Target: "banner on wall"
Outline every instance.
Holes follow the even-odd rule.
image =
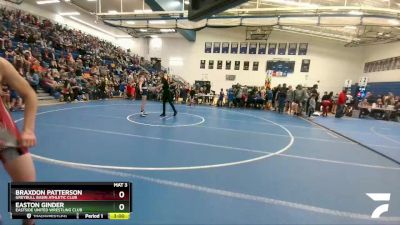
[[[374,68],[374,62],[370,62],[369,64],[368,62],[368,69],[367,73],[371,73],[372,71],[373,66]]]
[[[375,72],[380,71],[381,65],[381,61],[379,60],[380,61],[376,61],[375,66],[374,72],[375,70]]]
[[[268,55],[274,55],[276,54],[276,50],[277,44],[275,43],[269,43],[268,46]]]
[[[240,45],[240,54],[247,54],[248,47],[248,43],[246,42],[241,42]]]
[[[286,55],[287,43],[279,43],[278,48],[278,55]]]
[[[289,43],[288,54],[289,55],[296,55],[297,53],[297,43]]]
[[[217,63],[217,69],[222,69],[223,60],[222,62],[222,60],[218,60]]]
[[[214,67],[214,60],[209,60],[208,70],[209,69],[213,69]]]
[[[227,60],[226,62],[226,66],[225,69],[227,70],[231,70],[231,60]]]
[[[240,68],[240,61],[235,61],[235,65],[234,68],[235,70],[239,70]]]
[[[386,71],[390,70],[391,66],[391,59],[389,58],[390,59],[386,59],[385,62],[384,71]]]
[[[390,61],[390,66],[389,70],[395,70],[396,68],[396,58],[391,58]]]
[[[249,45],[249,54],[256,54],[257,52],[257,43],[253,42],[252,41]]]
[[[385,64],[384,66],[385,62],[385,60],[380,60],[379,63],[378,69],[379,67],[378,71],[383,71],[384,69]]]
[[[384,60],[379,60],[377,64],[377,71],[382,71],[384,66]]]
[[[375,62],[371,62],[370,68],[369,72],[375,72],[375,70],[377,62],[373,61]]]
[[[377,61],[373,61],[375,62],[371,62],[371,65],[370,72],[375,72],[377,68]]]
[[[300,43],[299,46],[298,55],[306,55],[308,50],[308,43]]]
[[[232,42],[231,45],[231,54],[237,54],[238,52],[238,42]]]
[[[395,66],[396,64],[395,69],[400,69],[400,57],[396,57],[395,62]]]
[[[352,85],[352,80],[348,79],[346,81],[345,79],[344,87],[346,88],[350,88]]]
[[[375,64],[374,68],[374,72],[376,72],[380,71],[380,61],[376,61]]]
[[[373,72],[374,66],[375,65],[374,62],[371,62],[369,63],[368,72]]]
[[[244,61],[243,68],[243,70],[249,70],[249,61]]]
[[[379,71],[377,72],[382,71],[383,65],[383,60],[378,60],[380,61],[377,61],[375,69],[375,71]]]
[[[380,60],[379,63],[378,69],[379,67],[378,71],[383,71],[385,66],[385,60]]]
[[[222,45],[222,53],[229,53],[229,42],[223,42]]]
[[[265,43],[259,43],[258,54],[266,54],[266,50],[267,44]]]
[[[363,72],[366,73],[368,73],[369,65],[371,63],[368,62],[366,63],[365,63]]]
[[[219,42],[214,42],[213,51],[213,53],[220,53],[221,45],[221,43]]]
[[[212,47],[212,42],[205,42],[205,53],[211,53]]]
[[[381,71],[380,70],[380,66],[381,62],[379,61],[375,61],[374,66],[373,72]]]
[[[385,66],[385,70],[390,70],[391,66],[391,59],[389,59],[391,58],[387,59]]]
[[[368,83],[368,77],[360,77],[358,84],[358,86],[362,87],[366,87]]]
[[[309,72],[310,63],[310,59],[303,59],[302,61],[301,68],[301,72]]]
[[[258,71],[259,63],[260,62],[257,61],[253,62],[253,66],[252,70],[254,71]]]
[[[200,69],[205,69],[206,60],[201,60],[200,63]]]
[[[380,60],[380,71],[384,71],[385,69],[386,64],[386,60]]]

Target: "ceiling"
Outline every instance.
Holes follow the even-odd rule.
[[[354,46],[384,43],[388,43],[400,40],[400,25],[399,21],[400,9],[400,0],[252,0],[237,7],[231,12],[225,12],[225,15],[256,16],[257,15],[280,16],[283,14],[290,17],[290,15],[297,16],[312,16],[303,18],[299,17],[293,17],[297,22],[301,23],[301,20],[306,20],[314,17],[319,19],[317,24],[282,26],[278,25],[274,28],[298,33],[309,34],[323,37],[342,36],[346,42],[346,46]],[[273,8],[281,10],[278,11],[262,11],[263,9],[268,10]],[[234,11],[234,10],[250,9],[248,11]],[[251,9],[257,9],[261,11],[255,10],[251,12]],[[333,22],[334,18],[338,22]],[[284,8],[288,8],[287,12]],[[352,24],[351,20],[355,23]],[[339,15],[336,17],[332,16]]]
[[[248,2],[241,5],[235,8],[259,8],[292,7],[297,7],[301,8],[307,6],[313,5],[324,6],[347,6],[366,7],[366,6],[383,8],[400,9],[400,0],[249,0]],[[122,12],[133,12],[134,10],[147,9],[151,8],[146,4],[144,0],[98,0],[99,4],[101,4],[101,12],[107,12],[110,10],[115,10],[121,13],[121,2],[122,4]],[[96,1],[80,0],[71,0],[72,3],[77,5],[90,12],[96,12]],[[157,0],[160,1],[168,2],[171,8],[181,9],[184,0]],[[185,11],[189,5],[184,4]],[[97,11],[100,12],[99,7]]]
[[[142,0],[130,3],[134,10],[128,11],[125,10],[111,13],[102,9],[101,12],[97,11],[99,16],[109,24],[116,25],[134,31],[135,35],[142,35],[137,29],[144,28],[160,28],[161,25],[152,25],[150,21],[156,19],[165,18],[166,14],[173,18],[178,18],[177,23],[172,20],[171,25],[167,19],[167,24],[162,26],[162,28],[200,29],[207,26],[219,27],[236,26],[242,25],[247,26],[270,26],[277,30],[282,30],[336,40],[343,41],[348,46],[354,46],[383,43],[387,43],[400,40],[400,22],[399,18],[400,12],[400,0],[251,0],[236,7],[225,11],[208,19],[196,23],[184,20],[187,16],[187,5],[185,5],[183,0],[162,0],[176,6],[175,10],[139,14],[135,11],[136,7],[142,7],[147,5]],[[251,20],[248,18],[265,18],[271,21],[259,19],[258,22],[254,19],[252,23],[243,23],[244,18]],[[120,2],[120,0],[110,0],[114,2]],[[183,4],[186,10],[181,10]]]
[[[179,36],[176,32],[176,28],[187,29],[200,29],[206,26],[221,27],[244,25],[242,26],[269,26],[276,30],[281,30],[337,40],[343,42],[347,46],[353,46],[386,43],[400,40],[400,0],[251,0],[232,9],[227,10],[206,20],[195,22],[187,20],[187,11],[188,5],[185,0],[146,0],[162,4],[167,11],[152,12],[144,0],[99,0],[95,1],[81,0],[71,0],[67,2],[61,0],[63,4],[55,4],[43,5],[46,9],[56,13],[62,10],[79,10],[87,14],[78,16],[90,20],[97,19],[102,20],[107,24],[114,26],[123,33],[138,37],[144,37],[155,34],[173,36]],[[150,20],[162,20],[168,21],[164,24],[153,24]],[[34,5],[37,0],[24,0]],[[161,29],[170,29],[169,32],[161,32]],[[174,20],[165,20],[169,18]]]
[[[118,11],[116,12],[121,12],[121,5],[122,7],[122,12],[132,12],[135,10],[149,10],[150,8],[144,1],[144,0],[111,0],[91,1],[83,0],[71,0],[71,4],[72,3],[84,9],[89,12],[95,13],[96,12],[107,12],[113,10]]]
[[[378,7],[400,9],[400,0],[300,0],[302,1],[294,0],[251,0],[245,3],[238,7],[247,8],[255,7],[258,3],[260,8],[277,7],[285,7],[289,6],[296,7],[302,7],[311,5],[328,6],[355,6],[360,7],[367,6]]]

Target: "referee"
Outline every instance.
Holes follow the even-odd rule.
[[[163,75],[161,80],[162,84],[162,95],[163,107],[163,111],[161,115],[159,116],[164,117],[166,116],[165,112],[166,106],[166,102],[168,102],[172,108],[174,112],[174,116],[178,115],[177,114],[177,112],[173,104],[172,99],[172,94],[170,90],[170,84],[166,75],[162,74],[160,75]]]

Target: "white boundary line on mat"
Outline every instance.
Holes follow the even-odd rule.
[[[377,222],[395,222],[400,221],[400,217],[382,217],[378,219],[373,219],[370,215],[366,214],[356,213],[337,210],[319,207],[305,204],[274,199],[262,196],[253,195],[244,193],[236,192],[196,185],[186,183],[160,179],[144,176],[132,174],[124,172],[95,168],[82,167],[69,164],[64,165],[70,168],[87,170],[115,176],[132,178],[144,181],[161,185],[184,189],[231,198],[249,201],[278,206],[286,207],[310,212],[323,214],[354,219],[374,221]],[[38,158],[40,160],[42,159]]]
[[[277,155],[283,157],[295,158],[305,160],[318,161],[327,163],[340,164],[352,166],[371,168],[377,169],[400,170],[400,167],[391,167],[376,165],[365,164],[350,162],[340,161],[325,159],[309,157],[294,155],[282,154]],[[93,106],[72,107],[46,111],[38,113],[37,115],[66,110],[84,108],[89,108],[103,106],[107,105],[91,105]],[[217,146],[211,147],[219,147],[228,148],[234,150],[252,152],[260,154],[264,154],[267,153],[272,154],[269,152],[264,152],[250,149],[236,148],[231,147],[227,146]],[[54,159],[47,160],[48,158],[36,155],[32,154],[33,157],[37,159],[40,157],[41,161],[45,161],[52,163],[56,163],[53,161],[57,161],[57,163],[65,165],[63,161],[58,160]],[[112,104],[115,105],[126,105],[130,106],[133,104]],[[193,142],[181,141],[185,143],[191,144]],[[15,122],[19,122],[23,120],[22,118],[15,121]],[[119,134],[119,132],[110,132],[114,134]],[[79,129],[88,130],[85,128],[81,128]],[[130,134],[129,135],[135,136],[137,135]],[[203,144],[201,143],[194,143],[197,144]],[[284,136],[283,134],[279,136]],[[159,137],[155,139],[160,139]],[[74,166],[79,166],[78,164]],[[119,118],[123,119],[124,117]],[[223,110],[226,111],[228,110]],[[71,127],[74,128],[76,127]]]
[[[125,118],[130,122],[136,124],[147,126],[156,127],[181,127],[196,126],[201,124],[205,122],[205,118],[201,116],[195,114],[187,113],[180,113],[178,114],[190,115],[199,118],[200,120],[199,122],[188,124],[169,125],[159,124],[153,124],[138,122],[131,118],[132,117],[136,115],[138,115],[141,113],[136,113],[134,114],[129,115]],[[159,119],[164,120],[162,119],[167,120],[173,118],[173,116],[170,116],[166,117],[162,117]],[[147,112],[150,114],[154,114],[157,112]]]
[[[243,148],[231,146],[219,145],[212,144],[199,142],[195,142],[176,139],[161,138],[157,137],[139,135],[119,132],[103,130],[92,129],[80,127],[69,126],[53,124],[43,123],[38,123],[41,125],[51,126],[77,130],[107,134],[125,136],[133,137],[138,138],[143,138],[153,140],[173,142],[178,143],[195,145],[204,146],[229,150],[247,152],[264,155],[272,152],[267,152],[253,149]],[[325,163],[346,165],[360,167],[377,169],[396,170],[400,170],[400,167],[392,167],[376,165],[365,164],[353,162],[340,161],[320,158],[316,158],[296,155],[282,153],[283,154],[276,155],[280,157],[285,157],[305,160],[312,161],[316,161]]]
[[[279,124],[264,118],[244,113],[234,112],[236,113],[246,115],[258,119],[269,122],[281,128],[286,132],[287,132],[290,138],[289,142],[286,146],[279,150],[273,153],[268,153],[264,155],[258,157],[232,162],[217,164],[213,164],[196,166],[174,167],[130,167],[114,166],[91,164],[81,163],[77,163],[68,161],[58,160],[37,155],[31,154],[33,158],[40,159],[44,161],[51,162],[64,165],[68,164],[71,165],[83,167],[104,169],[125,170],[135,170],[158,171],[166,171],[189,170],[208,169],[225,167],[230,166],[234,166],[249,163],[261,160],[275,156],[280,154],[288,150],[292,146],[294,142],[294,138],[291,132],[285,127]],[[106,105],[102,105],[84,106],[58,109],[41,112],[35,115],[41,115],[49,113],[83,108],[90,108],[111,106],[120,105],[131,105],[129,104],[110,104]],[[24,119],[22,118],[15,121],[16,123],[21,121]]]
[[[370,127],[370,131],[376,135],[386,139],[393,142],[397,144],[400,144],[400,142],[385,135],[380,133],[375,130],[375,127],[371,126],[373,127]]]

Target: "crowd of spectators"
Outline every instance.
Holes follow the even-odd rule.
[[[318,90],[318,84],[311,87],[305,87],[298,85],[294,88],[285,84],[279,85],[273,88],[255,87],[237,84],[226,90],[221,89],[216,98],[216,105],[220,106],[246,108],[253,108],[277,111],[279,113],[287,113],[292,115],[312,117],[313,115],[326,117],[329,114],[334,114],[338,119],[344,115],[351,116],[358,115],[361,117],[369,116],[378,119],[382,119],[399,121],[400,100],[400,96],[395,96],[392,92],[385,95],[375,95],[368,91],[365,96],[360,96],[360,93],[356,93],[354,97],[346,88],[335,94],[332,92],[324,92],[322,95]]]
[[[154,88],[162,81],[159,75],[160,63],[156,61],[146,61],[142,58],[99,38],[84,33],[78,30],[74,30],[19,10],[4,8],[0,9],[0,56],[5,58],[12,63],[20,74],[27,80],[34,90],[42,89],[57,99],[68,102],[111,98],[117,96],[133,99],[139,98],[138,75],[141,69],[149,71],[147,78],[149,86],[149,99],[161,100],[161,93]],[[208,87],[192,86],[185,82],[174,82],[171,86],[171,92],[177,102],[182,99],[183,103],[195,104],[201,97],[203,102],[213,103],[214,96],[217,96],[217,105],[232,107],[252,107],[260,109],[274,110],[283,113],[311,116],[317,111],[321,111],[323,116],[327,116],[330,111],[340,117],[345,114],[351,114],[352,110],[361,110],[360,116],[370,115],[379,118],[388,117],[387,113],[377,113],[371,109],[387,107],[396,111],[400,108],[399,97],[390,93],[384,96],[376,96],[371,93],[367,93],[366,97],[362,99],[353,97],[345,91],[335,94],[326,92],[321,96],[316,85],[309,88],[299,85],[295,87],[285,84],[270,88],[249,86],[237,84],[226,90],[221,89],[218,95]],[[14,90],[3,87],[2,92],[3,99],[11,110],[23,109],[23,101]]]
[[[274,110],[280,113],[286,112],[295,115],[301,115],[303,112],[310,116],[315,110],[317,102],[316,102],[319,97],[318,86],[314,85],[312,88],[308,88],[298,85],[294,88],[285,84],[279,85],[273,88],[257,87],[237,84],[226,90],[226,96],[222,89],[218,98],[224,97],[225,101],[222,101],[229,107],[246,107],[270,110]]]
[[[11,9],[2,7],[0,11],[0,56],[5,58],[12,63],[20,74],[27,80],[34,90],[42,89],[61,101],[82,101],[92,99],[104,99],[118,96],[135,97],[138,83],[138,73],[145,67],[152,69],[152,63],[144,60],[139,56],[115,46],[111,43],[77,30],[74,30],[19,10]],[[3,98],[11,110],[18,109],[23,109],[22,101],[16,92],[3,86]],[[154,87],[160,80],[154,68],[148,76],[149,84]]]
[[[358,104],[357,109],[360,111],[359,116],[361,118],[368,116],[378,119],[390,119],[394,118],[395,120],[399,121],[398,113],[400,109],[400,96],[395,96],[391,91],[385,95],[376,95],[371,92],[367,92],[365,97]]]

